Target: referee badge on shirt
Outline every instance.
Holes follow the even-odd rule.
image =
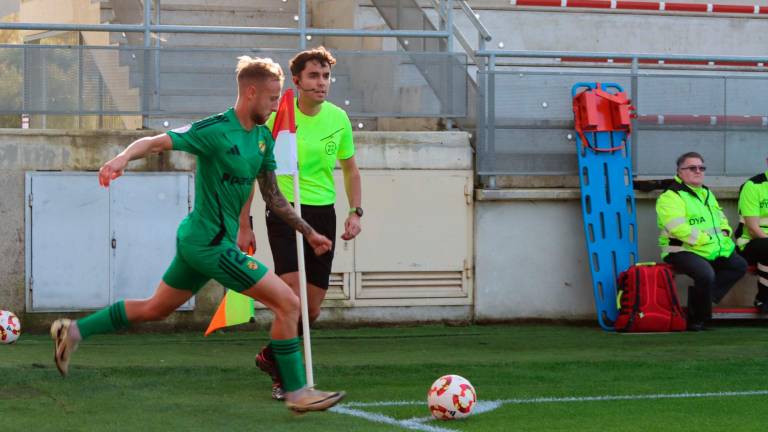
[[[327,155],[332,155],[336,154],[337,150],[337,145],[334,141],[330,141],[325,144],[325,151]]]

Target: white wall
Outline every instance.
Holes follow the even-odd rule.
[[[574,189],[510,189],[499,191],[476,191],[476,288],[475,317],[479,320],[504,320],[542,318],[549,319],[596,319],[591,281],[582,221],[579,190]],[[638,218],[639,261],[660,261],[656,223],[654,194],[640,194],[636,201]],[[750,306],[755,294],[755,278],[747,275],[722,302],[723,306]],[[736,210],[736,187],[715,189],[719,201],[724,207],[733,228],[737,225]],[[686,277],[678,275],[677,282],[680,299],[685,304],[687,288],[691,281]]]

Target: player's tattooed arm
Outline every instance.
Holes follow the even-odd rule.
[[[303,219],[298,216],[292,207],[280,191],[277,185],[276,177],[274,171],[267,170],[260,173],[257,177],[260,191],[267,208],[273,212],[295,230],[301,232],[304,236],[308,236],[314,231]]]

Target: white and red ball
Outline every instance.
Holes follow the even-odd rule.
[[[469,381],[458,375],[446,375],[437,379],[430,388],[427,396],[429,409],[433,417],[442,420],[460,419],[469,416],[477,402],[477,398],[475,390]]]
[[[20,321],[14,313],[4,310],[0,310],[0,343],[5,344],[12,344],[18,339],[21,333],[21,326]]]

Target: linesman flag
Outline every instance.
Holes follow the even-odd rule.
[[[250,322],[255,316],[254,308],[255,304],[253,299],[247,296],[228,289],[212,319],[205,333],[206,336],[218,329],[239,324]]]
[[[287,89],[281,98],[274,122],[272,132],[275,143],[274,150],[274,154],[277,166],[276,171],[277,175],[298,175],[298,166],[294,104],[294,94],[292,89]]]

